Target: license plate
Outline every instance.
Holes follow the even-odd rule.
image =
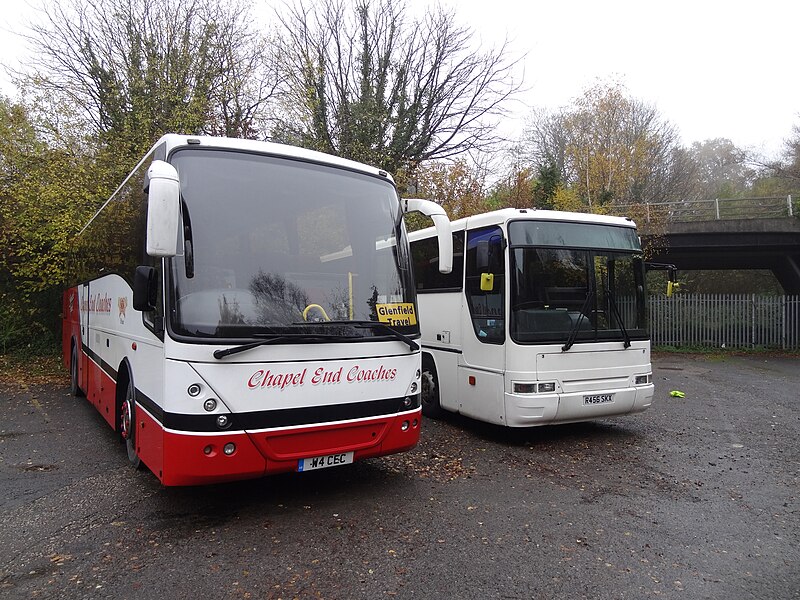
[[[584,405],[592,405],[609,403],[613,402],[614,394],[597,394],[595,395],[584,395],[583,399],[584,401]]]
[[[302,472],[312,470],[349,464],[353,463],[354,452],[350,452],[300,459],[298,463],[298,472]]]

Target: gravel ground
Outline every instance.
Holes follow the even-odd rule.
[[[716,357],[662,355],[654,358],[657,403],[646,413],[584,424],[511,431],[453,416],[440,421],[425,420],[421,444],[411,452],[339,468],[201,488],[162,488],[151,473],[130,470],[123,446],[87,401],[70,397],[64,385],[0,385],[3,418],[0,428],[0,597],[7,598],[449,598],[594,598],[800,599],[800,410],[800,359],[783,357]],[[673,389],[685,391],[685,398],[669,397]]]

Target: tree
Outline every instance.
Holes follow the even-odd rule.
[[[42,22],[32,25],[28,38],[33,51],[27,75],[41,89],[80,109],[90,129],[131,159],[138,158],[162,134],[167,132],[194,133],[209,132],[253,136],[277,84],[265,80],[272,73],[260,57],[266,56],[259,37],[252,30],[248,9],[234,3],[219,4],[211,0],[58,0],[41,8]]]
[[[80,228],[97,206],[96,200],[102,193],[92,159],[69,145],[55,145],[42,132],[47,130],[33,119],[27,107],[0,98],[0,253],[0,350],[34,339],[54,340],[59,327],[58,317],[60,292],[63,288],[68,241]]]
[[[482,51],[471,46],[472,31],[456,24],[453,14],[440,8],[430,9],[421,20],[406,18],[406,4],[390,0],[320,0],[309,7],[301,0],[296,0],[279,18],[283,31],[280,54],[289,92],[283,121],[274,133],[279,139],[297,142],[304,146],[372,164],[396,173],[403,168],[411,169],[422,161],[452,157],[469,150],[486,149],[499,142],[494,121],[504,114],[504,103],[520,89],[512,76],[517,63],[509,59],[507,44],[496,50]]]
[[[795,186],[800,186],[800,125],[794,125],[792,131],[792,136],[786,140],[784,148],[782,169],[780,174],[793,181]]]
[[[416,192],[419,196],[438,203],[445,209],[450,219],[456,219],[480,213],[486,209],[484,199],[485,174],[478,168],[472,168],[464,158],[460,158],[451,163],[446,163],[442,161],[433,161],[425,163],[415,171]]]
[[[750,193],[752,184],[756,174],[754,170],[748,165],[747,153],[735,146],[731,140],[720,138],[693,143],[689,151],[690,158],[696,165],[694,195],[701,199],[730,198],[744,195]]]
[[[792,129],[792,133],[790,137],[786,139],[781,159],[768,166],[768,172],[776,179],[783,183],[779,186],[782,192],[798,194],[800,190],[800,125],[795,125]]]
[[[498,209],[511,207],[518,208],[532,208],[534,204],[534,189],[537,183],[531,168],[516,164],[517,168],[511,167],[505,177],[494,185],[487,200],[487,205],[492,209]]]
[[[560,177],[560,172],[557,166],[553,161],[549,163],[540,163],[538,166],[538,176],[533,188],[533,199],[535,207],[546,209],[553,208],[554,199],[559,189],[563,184]]]
[[[680,145],[676,128],[661,117],[655,108],[627,96],[625,89],[618,82],[591,86],[569,107],[553,112],[539,112],[533,114],[523,138],[531,163],[540,169],[556,169],[560,173],[558,178],[591,211],[605,211],[618,204],[627,205],[648,202],[660,202],[673,198],[683,198],[689,192],[693,165]]]

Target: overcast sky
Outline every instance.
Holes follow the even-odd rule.
[[[800,3],[795,0],[760,0],[752,3],[739,0],[673,0],[658,2],[639,0],[441,0],[444,5],[454,9],[460,23],[472,28],[485,46],[497,45],[507,36],[516,55],[526,54],[524,65],[525,103],[531,106],[553,108],[567,105],[596,79],[621,81],[634,98],[655,105],[663,117],[678,126],[685,144],[720,137],[731,139],[736,145],[772,155],[777,153],[795,125],[800,125],[800,41]],[[0,31],[0,63],[13,65],[25,53],[24,43],[12,32],[20,32],[31,11],[26,0],[1,0]],[[527,110],[519,108],[520,120],[504,125],[508,133],[520,128]],[[2,93],[13,96],[14,91],[3,74]],[[408,0],[415,10],[429,3],[424,0]],[[267,3],[263,0],[253,0],[254,6]]]

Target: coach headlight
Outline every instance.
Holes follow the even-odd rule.
[[[652,383],[652,373],[649,373],[645,375],[636,375],[634,385],[644,385]]]
[[[513,382],[513,393],[518,394],[550,393],[556,392],[556,382]]]

